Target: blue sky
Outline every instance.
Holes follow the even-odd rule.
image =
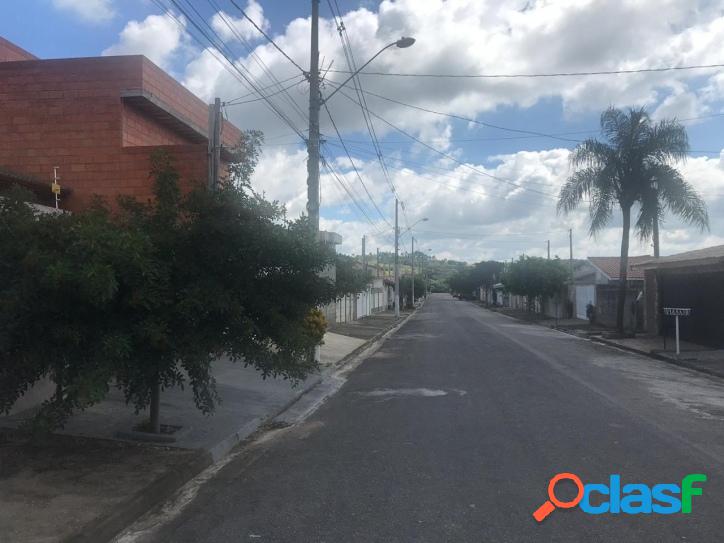
[[[617,219],[594,241],[586,236],[586,210],[562,218],[555,213],[555,195],[568,174],[567,152],[575,143],[540,137],[523,137],[513,130],[535,131],[575,139],[596,135],[599,114],[606,106],[645,106],[655,118],[674,117],[685,120],[693,152],[681,171],[707,199],[712,217],[712,232],[702,234],[672,219],[664,224],[662,250],[665,254],[724,242],[724,172],[720,156],[724,143],[724,74],[711,69],[647,74],[528,79],[452,79],[363,75],[363,89],[404,103],[507,128],[502,130],[423,112],[367,95],[369,109],[449,157],[443,158],[377,119],[372,119],[389,169],[386,176],[374,152],[361,109],[339,93],[328,103],[365,186],[355,174],[323,111],[322,130],[328,140],[324,153],[348,189],[327,173],[322,178],[322,226],[345,236],[343,251],[354,252],[362,235],[369,236],[368,248],[389,249],[394,200],[392,186],[406,204],[405,219],[408,225],[425,216],[431,220],[416,229],[420,242],[438,255],[474,261],[483,258],[509,258],[521,253],[542,255],[548,238],[555,252],[567,257],[567,228],[575,228],[575,255],[616,254],[621,237]],[[607,1],[392,0],[381,2],[337,1],[358,64],[401,35],[413,35],[418,41],[411,49],[385,51],[370,67],[370,71],[439,74],[511,74],[590,71],[723,63],[724,7],[720,1],[665,0]],[[218,60],[191,23],[209,24],[237,64],[250,70],[258,87],[272,84],[269,73],[281,80],[294,76],[297,70],[243,20],[231,0],[196,1],[197,15],[181,0],[181,11],[168,0],[160,0],[171,14],[149,0],[6,0],[0,7],[0,34],[42,58],[134,53],[146,54],[206,101],[218,96],[227,101],[249,92]],[[303,212],[305,196],[304,148],[294,131],[259,102],[228,107],[227,114],[239,127],[263,129],[268,140],[255,180],[258,188],[286,203],[291,217]],[[309,1],[237,1],[300,66],[308,67]],[[342,46],[332,23],[329,2],[321,1],[321,56],[327,68],[346,70]],[[308,93],[299,73],[299,84],[272,98],[297,128],[304,129]],[[344,74],[329,72],[326,78],[339,81]],[[643,253],[650,251],[644,243],[633,250]]]

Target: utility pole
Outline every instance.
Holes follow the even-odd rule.
[[[59,166],[55,166],[53,169],[54,173],[53,172],[54,179],[51,185],[51,189],[54,195],[55,203],[55,209],[59,209],[59,205],[60,195],[61,188],[58,182],[60,179],[58,173]]]
[[[658,185],[658,181],[654,180],[652,188],[653,188],[656,203],[657,207],[657,212],[654,217],[653,224],[653,233],[652,231],[654,257],[658,259],[660,255],[659,236],[658,203],[659,202]]]
[[[399,238],[398,215],[399,200],[395,197],[395,245],[394,268],[394,292],[395,298],[394,302],[395,312],[395,317],[400,317],[399,296],[399,261],[398,246]]]
[[[414,235],[411,238],[411,252],[411,288],[412,304],[414,307],[415,301],[415,284],[414,280],[415,280],[414,257]]]
[[[547,240],[547,259],[550,260],[550,240]]]
[[[569,267],[570,271],[571,281],[573,281],[573,248],[572,233],[572,229],[573,228],[569,229],[569,252],[570,250],[569,259]]]
[[[312,0],[311,37],[311,45],[310,68],[308,75],[310,85],[309,108],[309,132],[307,144],[308,152],[307,171],[308,175],[307,180],[308,195],[307,210],[311,225],[315,232],[319,232],[319,209],[320,193],[319,189],[320,171],[320,150],[319,117],[321,96],[319,86],[319,46],[318,42],[319,26],[319,0]]]
[[[379,248],[377,248],[376,251],[376,274],[378,278],[380,275],[380,262],[379,258],[380,258],[379,252]]]
[[[362,235],[362,260],[363,270],[366,277],[367,268],[366,247],[365,249],[366,236]]]
[[[426,260],[424,250],[422,254],[421,275],[422,279],[424,288],[423,294],[425,299],[427,298],[427,277],[426,272],[427,274]]]
[[[212,190],[217,190],[219,181],[220,167],[221,127],[222,123],[221,116],[221,103],[220,98],[216,97],[214,102],[209,111],[209,146],[208,150],[209,174],[209,188]]]

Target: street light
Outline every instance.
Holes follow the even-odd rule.
[[[402,49],[408,48],[414,44],[416,40],[411,37],[402,37],[402,38],[385,46],[354,72],[345,80],[341,83],[337,85],[333,92],[328,96],[320,100],[321,106],[325,103],[348,82],[358,74],[377,57],[383,52],[389,48],[395,46]]]
[[[319,224],[320,138],[319,113],[322,106],[339,90],[384,51],[393,46],[404,49],[409,47],[415,43],[415,39],[410,37],[404,37],[385,46],[333,90],[331,94],[325,98],[321,97],[320,88],[319,59],[319,0],[312,1],[312,7],[310,61],[310,71],[304,74],[308,77],[310,85],[309,108],[309,136],[307,140],[308,159],[307,164],[307,210],[311,227],[315,232],[319,232]]]
[[[399,231],[398,220],[398,200],[396,197],[395,218],[395,290],[394,288],[395,298],[394,302],[395,306],[395,316],[400,317],[399,300],[399,261],[398,256],[399,238],[421,222],[429,221],[427,217],[420,219],[407,228],[401,235]],[[413,304],[414,302],[414,239],[413,241],[412,269],[413,271],[412,282],[413,294]]]
[[[425,222],[429,220],[426,216],[425,218],[422,218],[417,221],[400,233],[400,237],[402,237],[408,232],[412,230],[415,226],[421,222]]]

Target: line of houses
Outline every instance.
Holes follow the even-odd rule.
[[[674,318],[664,315],[664,307],[691,308],[691,316],[680,319],[680,331],[682,339],[714,348],[724,348],[724,244],[664,257],[640,256],[629,257],[626,297],[625,328],[654,335],[673,335]],[[588,320],[592,316],[599,325],[614,327],[616,323],[616,311],[620,281],[620,257],[589,257],[575,265],[572,279],[558,296],[536,301],[534,309],[537,313],[560,319],[574,318]],[[527,307],[525,297],[508,294],[500,282],[491,289],[479,289],[480,300],[495,305],[523,309]]]
[[[362,292],[355,294],[349,294],[336,300],[325,313],[329,323],[348,323],[364,317],[370,316],[383,311],[392,310],[394,301],[394,281],[390,270],[383,266],[369,263],[365,264],[356,261],[357,266],[367,269],[370,278],[366,288]],[[403,307],[408,301],[403,300]]]

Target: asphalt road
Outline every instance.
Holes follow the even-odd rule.
[[[451,542],[584,541],[719,542],[724,540],[724,381],[532,325],[523,324],[468,303],[437,294],[373,356],[351,373],[345,386],[305,422],[271,436],[247,455],[240,455],[203,486],[187,507],[160,527],[152,538],[159,542]],[[585,482],[607,482],[610,474],[620,474],[624,483],[679,483],[687,473],[706,473],[703,495],[694,497],[692,514],[588,515],[579,509],[557,510],[540,525],[532,517],[532,512],[545,501],[548,480],[558,472],[574,472]],[[560,499],[570,498],[572,486],[557,486]]]

